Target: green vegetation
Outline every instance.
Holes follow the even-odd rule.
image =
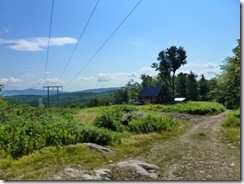
[[[92,107],[108,105],[113,102],[112,101],[109,97],[115,93],[114,89],[113,91],[99,92],[101,93],[85,92],[79,92],[67,93],[59,94],[59,104],[57,101],[57,96],[54,94],[50,95],[50,106],[53,107],[59,106],[60,107],[68,107],[81,108]],[[21,105],[29,105],[35,107],[41,106],[42,104],[46,106],[47,106],[47,97],[45,94],[44,96],[40,95],[18,95],[14,96],[8,96],[4,97],[4,100],[13,104]]]
[[[48,108],[10,105],[4,102],[0,101],[0,145],[1,149],[0,156],[1,161],[0,168],[0,177],[3,179],[35,179],[45,178],[49,179],[57,172],[62,170],[64,165],[76,167],[80,164],[87,169],[90,169],[107,164],[109,160],[117,161],[135,156],[144,152],[156,141],[162,141],[183,132],[187,126],[186,122],[156,114],[162,110],[161,106],[147,106],[117,105],[100,107],[96,107],[79,110],[74,108]],[[91,142],[106,146],[116,152],[116,155],[103,155],[91,150],[78,143]],[[121,117],[128,112],[132,114],[127,123],[121,123]],[[133,114],[133,112],[138,112],[138,109],[146,115]],[[191,104],[196,102],[187,102]],[[179,104],[169,106],[178,106]],[[203,138],[200,134],[199,138]],[[15,172],[11,171],[18,170]]]
[[[197,115],[210,115],[217,114],[221,112],[225,111],[225,107],[221,104],[214,102],[206,102],[188,101],[190,102],[185,102],[172,105],[153,105],[151,106],[151,110],[160,110],[164,112],[174,112],[190,114]]]
[[[240,109],[235,111],[234,111],[228,115],[224,123],[223,122],[224,132],[228,140],[229,139],[231,141],[238,143],[237,145],[239,145],[240,137]]]
[[[157,132],[168,131],[180,125],[180,121],[171,118],[165,117],[160,117],[152,115],[149,115],[144,118],[136,119],[131,120],[128,125],[130,131],[138,133],[144,133]]]
[[[121,135],[126,136],[132,133],[144,133],[169,131],[181,124],[182,123],[170,118],[148,115],[144,117],[136,116],[132,116],[127,124],[123,124],[121,121],[122,116],[127,113],[134,112],[138,109],[134,106],[124,105],[118,105],[107,107],[95,108],[97,112],[92,122],[77,122],[75,116],[79,110],[72,108],[46,108],[40,107],[36,108],[28,106],[23,106],[9,105],[3,102],[1,103],[0,110],[0,145],[1,155],[4,157],[10,155],[14,158],[18,158],[24,155],[28,155],[34,151],[49,146],[56,146],[58,147],[66,145],[87,142],[96,143],[102,145],[108,145],[120,141]]]
[[[10,155],[15,158],[28,154],[47,146],[59,146],[84,142],[90,142],[97,143],[103,145],[109,144],[117,138],[115,133],[107,129],[103,128],[98,128],[94,126],[90,126],[86,124],[78,123],[73,120],[74,114],[78,111],[74,109],[62,108],[35,108],[26,106],[0,105],[0,148],[4,155]]]
[[[125,130],[125,126],[121,123],[121,119],[124,114],[131,112],[136,110],[136,108],[132,106],[122,105],[115,105],[104,110],[101,115],[100,115],[95,119],[93,124],[98,127],[103,127],[109,129],[113,131],[121,132]]]

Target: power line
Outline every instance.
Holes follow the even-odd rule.
[[[44,85],[46,83],[46,79],[47,67],[49,55],[49,51],[50,39],[52,24],[53,14],[54,4],[54,0],[52,0],[52,4],[51,15],[49,29],[48,44],[47,50],[46,61],[45,69],[44,78]]]
[[[79,76],[79,75],[85,68],[94,58],[103,48],[112,37],[122,25],[133,12],[138,6],[142,1],[143,0],[140,0],[128,14],[123,20],[117,27],[110,35],[100,47],[93,55],[83,67],[68,83],[64,86],[68,86],[73,80]]]
[[[93,16],[94,13],[99,2],[99,0],[97,0],[97,3],[96,3],[94,8],[93,9],[92,13],[91,13],[89,18],[80,36],[77,43],[76,44],[76,45],[73,50],[70,57],[69,58],[64,69],[61,74],[59,78],[59,80],[61,79],[68,65],[69,64],[72,57],[81,39],[90,21],[92,16]]]

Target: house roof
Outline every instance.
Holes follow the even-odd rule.
[[[145,96],[151,96],[149,97],[155,96],[159,96],[162,89],[162,88],[161,86],[158,86],[154,87],[143,87],[139,95],[140,97]]]

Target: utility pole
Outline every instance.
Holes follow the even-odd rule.
[[[43,86],[43,90],[45,90],[46,87],[48,92],[47,97],[48,102],[47,105],[49,108],[50,104],[50,96],[49,89],[51,88],[52,89],[56,88],[57,92],[57,102],[59,107],[59,88],[63,88],[63,86]]]

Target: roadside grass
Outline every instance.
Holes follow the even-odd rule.
[[[103,165],[105,159],[104,155],[98,153],[90,150],[81,144],[74,145],[64,146],[60,148],[54,147],[46,147],[41,150],[33,152],[32,155],[24,156],[16,160],[10,158],[1,160],[0,169],[0,179],[5,180],[47,180],[51,179],[58,171],[62,171],[66,167],[76,167],[77,165],[81,165],[87,169],[91,169],[98,166]]]
[[[224,134],[228,140],[233,141],[235,145],[240,146],[240,122],[241,124],[240,117],[240,109],[235,111],[234,111],[229,114],[226,118],[225,122],[222,125],[224,129],[223,130]]]

